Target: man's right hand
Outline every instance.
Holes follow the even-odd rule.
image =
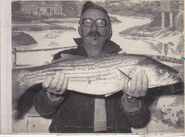
[[[53,76],[49,76],[42,84],[42,87],[48,90],[47,91],[47,92],[55,95],[60,95],[64,94],[65,90],[66,91],[68,83],[68,78],[65,77],[64,73],[59,72],[55,72],[57,73]]]

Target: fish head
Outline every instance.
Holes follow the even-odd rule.
[[[139,64],[141,65],[143,70],[145,70],[145,71],[147,75],[147,77],[149,81],[150,88],[164,86],[171,85],[179,83],[183,83],[182,79],[180,77],[181,74],[176,70],[166,65],[154,60],[149,58],[150,59],[146,60],[141,64],[143,65]]]
[[[153,78],[155,78],[155,80],[158,84],[157,85],[161,86],[170,85],[182,82],[181,78],[179,77],[179,73],[175,70],[165,65],[159,65],[161,66],[156,66],[156,69],[153,71],[154,75],[153,73]]]

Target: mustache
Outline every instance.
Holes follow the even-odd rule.
[[[101,36],[100,32],[96,31],[91,31],[86,35],[89,36],[97,36],[101,37]]]

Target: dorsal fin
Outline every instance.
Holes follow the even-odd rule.
[[[61,53],[61,58],[59,59],[53,60],[52,63],[63,61],[72,60],[77,59],[81,59],[86,58],[82,56],[69,54],[63,53],[62,55]]]

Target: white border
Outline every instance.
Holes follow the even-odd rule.
[[[16,0],[0,0],[0,30],[1,34],[0,39],[0,44],[1,48],[0,53],[1,72],[0,77],[1,82],[0,85],[0,131],[1,134],[11,134],[12,132],[12,89],[11,91],[12,85],[12,75],[11,70],[12,66],[11,63],[12,59],[11,54],[12,47],[11,46],[11,2]],[[85,135],[86,137],[87,134],[64,134],[61,136],[70,136],[68,135],[75,136],[81,135],[83,136]],[[182,133],[176,133],[178,134],[173,134],[173,136],[182,136]],[[121,134],[117,134],[117,136],[131,136],[127,134],[124,134],[126,135]],[[100,135],[102,134],[89,134],[87,135],[89,136]],[[154,133],[151,133],[150,136],[158,136]],[[170,136],[166,134],[168,133],[164,133],[163,136]],[[113,136],[116,134],[108,134],[109,136]],[[55,136],[57,135],[50,134],[50,136]],[[37,135],[28,135],[31,136],[39,136]],[[49,136],[47,135],[39,135],[42,136]],[[104,133],[103,136],[107,136],[107,134],[105,135]],[[5,135],[0,135],[1,136],[5,137]],[[22,136],[20,135],[15,135],[18,136]],[[35,1],[37,0],[33,0],[31,1]],[[134,135],[132,136],[136,136],[138,135]],[[160,134],[157,135],[161,136]],[[56,1],[58,0],[54,0]]]
[[[1,0],[1,11],[0,15],[1,19],[1,41],[1,124],[1,133],[6,134],[7,134],[11,133],[12,129],[12,124],[11,120],[12,115],[11,102],[12,102],[11,83],[11,45],[11,1],[9,0]]]

